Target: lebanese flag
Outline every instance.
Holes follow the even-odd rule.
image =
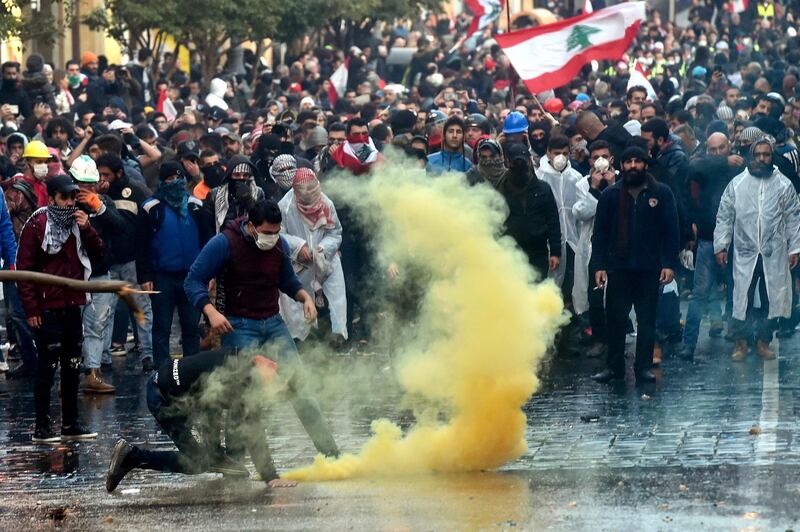
[[[467,32],[467,38],[480,31],[499,18],[503,8],[504,0],[465,0],[465,6],[469,12],[473,14],[473,18]]]
[[[655,101],[657,97],[656,93],[651,83],[647,78],[642,64],[636,61],[634,69],[631,71],[626,91],[635,86],[640,86],[647,89],[647,99],[650,101]]]
[[[613,60],[621,58],[637,35],[640,24],[646,18],[645,2],[628,2],[547,25],[512,32],[495,36],[496,40],[531,93],[536,94],[568,84],[579,72],[582,67],[593,60]]]
[[[339,98],[344,97],[346,91],[348,80],[348,74],[349,58],[346,58],[342,64],[336,69],[330,77],[329,100],[332,106],[335,106]]]
[[[749,7],[749,0],[734,0],[729,3],[730,9],[729,7],[731,13],[739,13],[747,11]]]

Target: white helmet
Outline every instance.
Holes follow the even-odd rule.
[[[78,182],[89,183],[95,183],[99,182],[99,173],[95,161],[87,155],[80,155],[72,164],[69,170],[70,175]]]

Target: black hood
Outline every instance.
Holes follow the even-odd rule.
[[[255,178],[257,174],[257,168],[250,159],[246,155],[237,154],[230,158],[227,162],[227,166],[226,173],[224,177],[223,182],[227,182],[230,178],[232,174],[235,167],[243,163],[248,165],[251,171],[252,177]]]

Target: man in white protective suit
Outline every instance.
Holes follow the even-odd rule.
[[[733,243],[733,285],[732,334],[736,342],[732,357],[735,361],[744,359],[748,351],[748,340],[755,334],[757,352],[765,361],[776,357],[769,345],[777,326],[777,318],[788,318],[791,313],[792,288],[790,268],[796,267],[800,258],[800,201],[790,181],[773,166],[773,143],[769,137],[756,142],[751,146],[747,168],[730,182],[724,191],[717,214],[714,236],[714,251],[720,265],[727,264],[729,246]]]

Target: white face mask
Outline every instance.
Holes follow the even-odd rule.
[[[267,251],[272,249],[277,243],[279,238],[279,234],[269,234],[256,233],[255,243],[259,250]]]
[[[35,178],[39,179],[43,179],[47,176],[48,172],[48,165],[45,163],[33,164],[33,173]]]
[[[609,167],[609,162],[606,158],[602,157],[598,157],[595,162],[594,164],[594,168],[598,171],[602,172],[606,171]]]
[[[559,154],[554,157],[553,162],[553,167],[556,171],[561,172],[566,168],[568,161],[567,157],[563,154]]]

